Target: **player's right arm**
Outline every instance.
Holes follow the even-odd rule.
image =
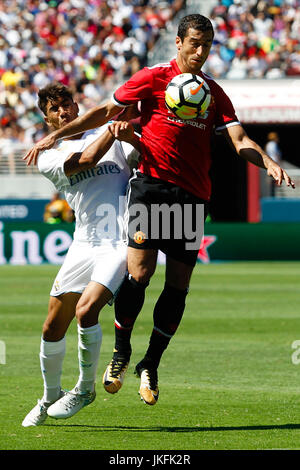
[[[84,151],[76,153],[71,154],[66,160],[64,164],[64,172],[67,177],[71,175],[87,169],[93,168],[96,164],[106,153],[110,148],[115,140],[114,136],[112,134],[108,129],[105,132],[87,147]]]
[[[126,121],[113,121],[108,127],[108,129],[113,136],[118,140],[126,142],[130,144],[141,154],[140,138],[135,132],[132,124]]]
[[[68,149],[50,149],[42,152],[38,159],[38,167],[40,172],[54,184],[58,191],[60,191],[70,184],[68,177],[69,176],[94,167],[99,160],[106,154],[115,140],[115,138],[108,128],[85,149],[81,152],[68,152]],[[130,135],[132,131],[126,128],[127,129],[120,130],[120,139],[127,141],[131,139]]]
[[[107,130],[102,134],[83,151],[81,152],[71,154],[66,160],[64,164],[64,172],[66,176],[68,176],[94,167],[101,158],[105,155],[112,145],[115,140],[114,132],[113,134],[111,127],[118,126],[118,139],[129,143],[134,147],[139,150],[139,137],[134,133],[134,129],[132,125],[126,121],[117,121],[109,125]]]
[[[88,111],[83,115],[78,117],[74,120],[59,129],[55,130],[40,141],[33,147],[29,150],[23,159],[27,161],[27,165],[30,165],[32,161],[35,165],[37,163],[37,159],[39,152],[52,148],[56,141],[60,139],[81,133],[87,130],[99,127],[109,121],[114,116],[120,112],[123,106],[112,102],[111,100],[106,103],[95,107]]]

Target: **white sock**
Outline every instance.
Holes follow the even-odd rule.
[[[80,373],[78,381],[75,387],[79,390],[80,393],[84,393],[94,391],[99,357],[102,339],[102,331],[99,323],[91,327],[83,328],[77,325],[78,333],[78,349],[79,369]]]
[[[61,377],[63,360],[65,355],[65,337],[60,340],[61,341],[53,342],[44,341],[43,338],[41,339],[40,350],[40,362],[42,374],[44,382],[44,390],[43,401],[52,403],[58,399],[60,394],[61,388]]]

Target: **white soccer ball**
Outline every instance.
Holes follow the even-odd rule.
[[[194,119],[204,115],[210,103],[211,97],[210,88],[204,79],[197,75],[189,73],[183,73],[176,76],[168,83],[165,93],[165,102],[168,109],[181,119]]]

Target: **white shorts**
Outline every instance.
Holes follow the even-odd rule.
[[[69,292],[82,293],[90,281],[94,281],[103,285],[107,288],[115,295],[123,280],[127,267],[127,246],[121,243],[113,245],[109,244],[97,245],[73,241],[68,251],[64,261],[58,273],[51,289],[50,296],[58,296]]]

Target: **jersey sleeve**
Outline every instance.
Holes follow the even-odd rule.
[[[126,82],[122,86],[117,89],[113,95],[112,100],[116,105],[125,107],[133,104],[143,99],[148,98],[152,95],[153,81],[153,76],[150,69],[147,67],[137,72]]]
[[[55,149],[50,149],[42,152],[38,159],[38,168],[41,173],[53,183],[58,190],[59,190],[68,185],[69,185],[69,181],[67,177],[64,172],[64,164],[66,160],[70,153],[66,152],[64,153]]]
[[[216,102],[216,114],[215,127],[216,133],[220,133],[221,130],[225,128],[233,125],[240,124],[239,119],[237,118],[235,110],[231,101],[228,96],[221,87],[217,85],[217,87],[214,94],[214,98]]]
[[[135,168],[137,168],[140,157],[140,152],[136,149],[130,144],[126,142],[122,141],[121,144],[125,158],[130,169],[131,171]]]

